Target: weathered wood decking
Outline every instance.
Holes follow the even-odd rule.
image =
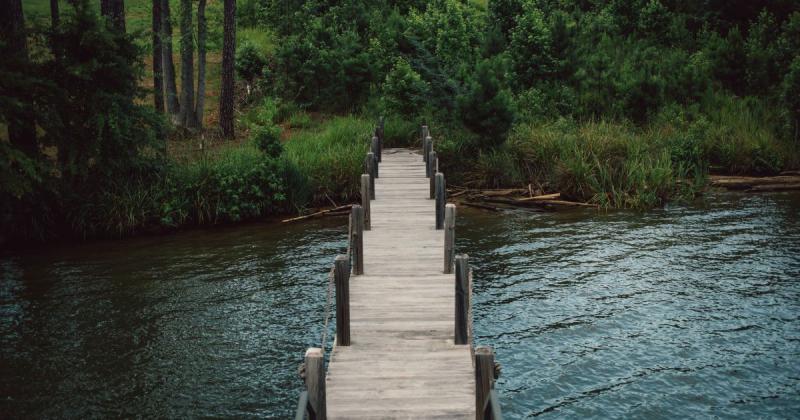
[[[444,230],[435,230],[434,200],[429,199],[429,182],[421,155],[406,149],[385,149],[383,153],[379,176],[375,181],[375,199],[371,203],[371,230],[364,232],[364,275],[351,275],[349,285],[351,346],[335,346],[329,361],[326,383],[327,417],[331,419],[378,418],[475,418],[475,376],[470,345],[454,345],[454,274],[443,274],[444,246]]]

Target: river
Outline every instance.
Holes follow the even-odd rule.
[[[504,369],[497,386],[507,418],[681,418],[685,417],[788,418],[800,414],[800,195],[720,193],[690,206],[678,205],[643,213],[622,211],[549,213],[460,211],[457,229],[457,251],[469,253],[474,271],[474,325],[477,344],[493,346]],[[54,247],[38,252],[24,251],[0,257],[0,417],[290,417],[302,386],[296,370],[306,347],[319,345],[325,311],[326,275],[335,255],[346,248],[344,218],[293,224],[252,224],[192,231],[172,235]]]

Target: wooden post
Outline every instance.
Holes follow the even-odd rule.
[[[379,165],[376,153],[371,152],[367,154],[369,155],[372,154],[373,160],[373,178],[377,179],[379,176]]]
[[[371,175],[367,174],[361,174],[361,187],[360,189],[362,206],[364,210],[364,230],[371,230],[371,222],[370,189],[370,181]]]
[[[352,208],[352,242],[351,250],[353,261],[353,274],[358,275],[362,275],[364,272],[363,249],[364,208],[359,205],[353,205]]]
[[[305,382],[310,406],[312,407],[316,414],[316,419],[326,419],[326,406],[325,375],[323,349],[319,348],[310,348],[306,351],[305,358]]]
[[[430,151],[427,164],[427,172],[426,176],[431,179],[430,185],[433,187],[434,185],[434,176],[438,171],[438,164],[437,155],[435,151]],[[432,187],[430,198],[434,198],[434,191]]]
[[[434,200],[435,196],[435,176],[431,176],[429,179],[429,198]],[[434,174],[438,172],[439,172],[438,167],[438,158],[434,160],[432,166],[432,170]]]
[[[483,413],[483,409],[492,389],[494,378],[494,354],[492,348],[487,346],[480,346],[475,349],[475,374],[476,396],[476,419],[484,419]]]
[[[445,219],[444,228],[445,232],[444,251],[444,274],[448,274],[452,273],[454,261],[455,251],[454,247],[455,243],[455,230],[456,208],[455,204],[449,203],[451,204],[446,204],[445,211]]]
[[[382,160],[382,150],[384,138],[385,119],[382,115],[379,119],[377,132],[377,136],[379,140],[378,161],[381,162]]]
[[[377,135],[372,137],[371,143],[371,147],[372,151],[375,155],[377,162],[381,162],[381,158],[380,143],[379,138]]]
[[[455,326],[454,343],[458,345],[464,345],[468,344],[469,337],[468,326],[468,312],[471,304],[470,300],[469,285],[469,257],[465,254],[455,256]]]
[[[428,162],[428,155],[430,151],[429,139],[431,138],[427,137],[422,140],[422,147],[423,161],[427,164]],[[427,165],[426,167],[427,170]]]
[[[334,269],[334,274],[336,294],[336,346],[350,346],[350,311],[349,288],[350,269],[349,268],[349,258],[345,255],[339,255],[335,258]]]
[[[430,137],[426,137],[424,144],[425,149],[424,149],[423,153],[425,153],[426,157],[425,162],[430,164],[429,160],[430,154],[433,150],[433,141],[431,137],[429,136]],[[433,174],[431,174],[427,173],[427,169],[428,167],[426,165],[426,176],[433,176]]]
[[[430,136],[429,135],[428,126],[426,125],[422,125],[421,128],[421,134],[420,139],[424,146],[424,143],[425,139]],[[427,155],[423,155],[423,160],[427,159]]]
[[[374,177],[374,170],[373,166],[375,165],[374,155],[372,153],[368,153],[365,157],[364,168],[364,172],[371,175],[370,184],[370,199],[375,200]]]
[[[440,172],[435,173],[435,201],[436,229],[439,230],[444,228],[444,214],[446,197],[445,182],[444,175]]]

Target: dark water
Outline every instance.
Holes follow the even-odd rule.
[[[459,252],[469,252],[475,271],[475,330],[477,343],[495,346],[504,371],[498,385],[506,417],[727,418],[792,418],[800,414],[800,195],[717,195],[702,205],[642,213],[512,213],[503,215],[461,211],[457,233]],[[98,243],[0,258],[0,417],[290,417],[301,384],[295,372],[305,347],[319,345],[326,289],[325,276],[335,254],[345,249],[342,219],[287,226],[259,224],[163,237]]]

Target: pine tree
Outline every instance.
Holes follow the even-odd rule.
[[[235,0],[224,0],[223,41],[222,82],[220,100],[220,126],[224,137],[229,138],[233,138],[234,134],[233,113],[233,106],[234,99],[233,95],[234,85],[234,65],[235,43],[235,24],[236,4]]]
[[[152,18],[153,72],[154,90],[153,88],[154,106],[159,113],[164,113],[164,93],[162,63],[163,57],[161,37],[161,0],[152,0]]]

